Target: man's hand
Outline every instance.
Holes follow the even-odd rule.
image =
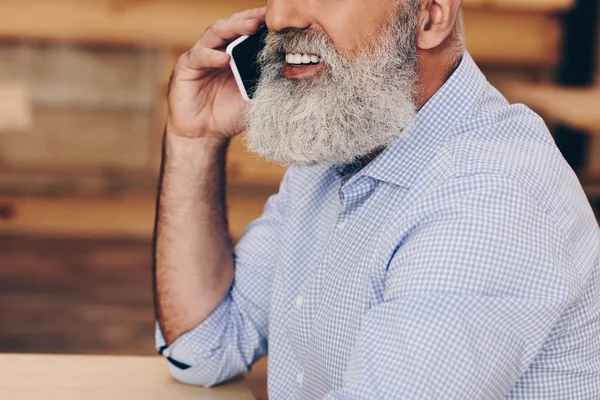
[[[168,133],[191,138],[203,138],[225,140],[243,131],[241,124],[246,107],[229,66],[229,56],[223,51],[227,44],[241,36],[254,34],[265,20],[266,8],[261,8],[241,12],[227,19],[220,20],[211,25],[192,49],[181,56],[174,70],[168,99],[169,109],[167,128]]]

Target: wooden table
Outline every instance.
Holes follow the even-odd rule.
[[[171,378],[164,359],[157,357],[82,356],[68,355],[63,356],[47,355],[7,355],[0,355],[0,399],[25,400],[139,400],[188,400],[251,400],[253,396],[243,381],[237,381],[212,389],[187,386],[178,383]]]

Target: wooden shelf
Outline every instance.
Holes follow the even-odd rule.
[[[593,134],[600,134],[600,87],[584,88],[574,88],[551,85],[546,85],[523,83],[515,83],[502,88],[504,94],[513,102],[524,103],[552,121],[562,123],[577,129],[586,131]]]
[[[118,43],[139,46],[189,48],[211,22],[247,8],[262,6],[264,2],[259,0],[199,1],[171,0],[131,0],[127,1],[103,0],[5,0],[0,3],[0,15],[4,16],[0,25],[0,37],[29,38],[33,39],[103,43]]]
[[[0,25],[0,38],[28,39],[126,45],[186,49],[192,46],[209,24],[218,19],[226,17],[237,11],[266,4],[261,0],[233,0],[221,1],[197,0],[37,0],[3,0],[0,4],[0,15],[4,16]],[[573,0],[466,0],[464,8],[468,34],[468,45],[470,51],[478,61],[504,64],[545,65],[557,63],[561,32],[560,22],[554,14],[572,7]]]
[[[465,0],[464,3],[466,7],[478,5],[479,6],[500,9],[505,9],[529,11],[555,12],[559,12],[567,10],[574,6],[575,0],[478,0],[473,0],[471,1]]]
[[[0,197],[0,234],[22,234],[40,236],[65,237],[75,237],[95,239],[107,238],[149,240],[152,238],[154,219],[155,199],[153,195],[129,195],[120,197],[100,197],[96,198],[78,197],[51,198],[17,197]],[[248,224],[261,215],[268,193],[245,193],[232,193],[228,198],[228,206],[230,230],[234,239],[239,240]]]
[[[464,18],[466,29],[466,46],[470,53],[479,64],[485,65],[504,66],[551,67],[557,65],[560,58],[560,47],[562,35],[562,26],[558,17],[552,14],[519,12],[513,11],[508,12],[492,11],[484,9],[465,9]]]

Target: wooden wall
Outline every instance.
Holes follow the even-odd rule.
[[[160,157],[160,141],[165,119],[165,90],[169,74],[179,54],[189,48],[212,21],[243,9],[265,4],[260,0],[2,0],[0,4],[0,87],[4,83],[20,86],[27,96],[32,115],[31,124],[25,129],[0,128],[0,197],[0,209],[10,210],[11,219],[0,220],[0,231],[36,231],[29,224],[39,220],[23,195],[131,195],[147,204],[130,214],[125,207],[116,213],[135,215],[140,210],[150,210]],[[544,81],[550,79],[560,57],[561,34],[560,13],[569,8],[574,0],[464,0],[464,7],[468,48],[494,84],[516,79]],[[244,217],[234,228],[240,235],[246,219],[259,214],[266,196],[276,190],[285,169],[259,160],[244,151],[241,138],[237,138],[231,146],[228,169],[229,181],[234,188],[231,202],[235,204],[254,204],[243,212]],[[48,221],[44,231],[61,230],[65,233],[103,231],[102,222],[85,217],[86,207],[52,203],[48,207],[56,207],[54,214],[69,211],[70,221],[86,220],[90,224],[73,230],[59,219]],[[130,200],[107,198],[94,201],[98,210],[132,204]],[[148,235],[152,216],[144,214],[144,222],[138,230]],[[262,187],[248,196],[247,187]]]

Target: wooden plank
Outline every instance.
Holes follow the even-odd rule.
[[[57,108],[36,107],[33,111],[33,125],[31,134],[23,135],[0,135],[0,157],[4,166],[12,168],[38,168],[43,171],[47,168],[62,168],[66,171],[75,169],[90,170],[124,170],[136,171],[145,170],[148,164],[149,154],[148,137],[152,127],[152,114],[148,112],[129,112],[85,110],[77,110]]]
[[[33,196],[71,196],[75,195],[84,196],[109,196],[139,193],[152,193],[156,189],[157,181],[157,176],[145,171],[137,172],[133,170],[91,168],[87,169],[68,167],[60,167],[49,165],[34,165],[17,168],[8,168],[3,164],[0,173],[0,195]]]
[[[475,10],[465,10],[464,15],[467,48],[478,63],[495,65],[550,66],[556,65],[558,61],[562,34],[562,28],[559,17],[553,15]]]
[[[0,233],[9,234],[23,234],[58,237],[105,238],[127,238],[147,240],[152,237],[154,218],[155,198],[151,195],[130,195],[118,197],[90,198],[80,197],[45,198],[0,196]],[[228,199],[228,206],[230,229],[233,238],[237,240],[241,237],[248,224],[261,215],[264,204],[269,194],[265,193],[239,192],[231,194]]]
[[[99,43],[127,44],[137,46],[167,47],[183,49],[191,47],[209,24],[218,19],[226,17],[237,11],[265,4],[262,0],[194,1],[177,0],[169,1],[160,0],[136,2],[129,6],[109,0],[5,0],[0,3],[0,15],[5,16],[0,23],[0,37]],[[469,38],[469,48],[474,57],[481,62],[520,63],[528,65],[546,65],[555,63],[557,59],[557,46],[560,35],[560,24],[556,17],[544,14],[569,6],[571,0],[531,0],[527,1],[489,0],[473,0],[465,4],[465,17]],[[514,10],[509,13],[503,13],[498,10]]]
[[[59,44],[43,45],[32,43],[15,43],[1,42],[0,47],[0,81],[16,88],[7,93],[0,88],[0,131],[9,134],[0,136],[0,157],[4,171],[8,168],[32,168],[36,166],[41,170],[54,167],[63,167],[67,172],[74,169],[125,170],[146,170],[150,159],[149,142],[154,120],[155,99],[159,90],[157,80],[160,59],[158,52],[129,49],[68,46]],[[7,118],[29,119],[28,135],[10,135],[16,131],[9,126],[1,127]],[[4,102],[7,108],[7,116],[1,115]],[[29,115],[19,116],[20,111]]]
[[[563,87],[549,84],[534,84],[521,82],[508,85],[501,88],[503,92],[511,102],[524,103],[552,121],[562,123],[577,129],[594,133],[600,133],[600,87],[584,88]]]
[[[25,132],[30,130],[32,125],[32,107],[29,92],[26,86],[15,82],[2,82],[0,85],[0,133],[12,132]]]
[[[0,15],[4,16],[0,24],[0,37],[31,38],[71,41],[100,42],[189,48],[211,22],[247,8],[263,5],[263,0],[233,0],[216,2],[175,0],[171,1],[152,1],[140,2],[124,7],[110,0],[26,0],[5,0],[0,3]]]
[[[156,76],[159,58],[155,51],[87,46],[68,46],[58,43],[47,45],[24,42],[17,43],[3,42],[0,45],[0,81],[19,82],[28,88],[30,98],[34,106],[55,107],[74,109],[96,109],[126,111],[152,111],[152,102],[156,89]]]
[[[482,0],[481,3],[488,6],[499,9],[521,10],[528,11],[555,12],[565,11],[573,7],[575,0]],[[469,5],[470,1],[465,1],[465,5]]]

